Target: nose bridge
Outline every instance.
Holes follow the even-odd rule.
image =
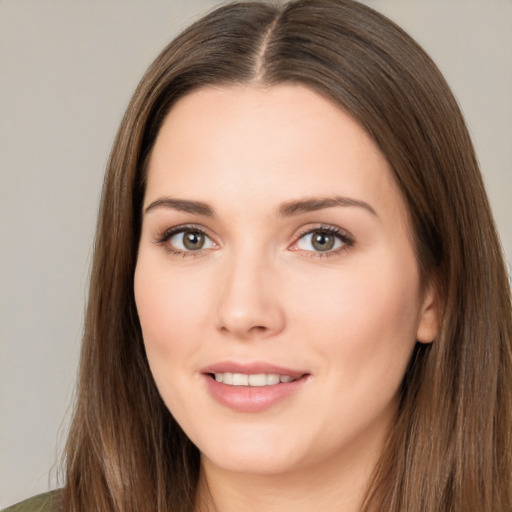
[[[284,312],[275,286],[277,282],[277,269],[272,257],[261,247],[254,247],[254,244],[249,243],[244,246],[232,249],[226,259],[221,273],[220,294],[217,308],[218,326],[225,333],[230,333],[239,338],[253,337],[257,335],[266,336],[279,332],[284,326]]]

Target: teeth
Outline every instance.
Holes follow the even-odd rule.
[[[232,385],[235,386],[248,386],[249,384],[249,376],[245,374],[241,374],[235,373],[233,376]]]
[[[243,386],[260,387],[295,381],[295,378],[287,375],[271,374],[249,374],[231,373],[227,372],[225,373],[215,373],[214,375],[217,382],[235,386]]]

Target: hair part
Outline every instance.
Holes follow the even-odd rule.
[[[164,118],[180,98],[204,86],[301,84],[317,92],[360,122],[389,161],[408,208],[416,252],[423,281],[436,284],[442,323],[439,335],[432,345],[417,344],[403,383],[398,416],[368,490],[363,511],[508,512],[512,503],[511,476],[511,444],[512,308],[504,260],[472,144],[459,107],[439,71],[422,49],[396,25],[366,6],[350,0],[304,0],[275,5],[262,2],[237,2],[220,7],[188,28],[161,53],[147,71],[134,94],[117,134],[106,172],[97,231],[82,352],[76,408],[67,447],[67,478],[64,496],[68,511],[192,512],[199,478],[199,454],[160,399],[147,362],[134,299],[133,285],[148,159]]]

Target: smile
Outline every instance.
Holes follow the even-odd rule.
[[[306,371],[281,367],[261,362],[244,363],[228,362],[221,362],[202,368],[201,373],[208,393],[217,403],[234,411],[248,413],[262,412],[287,401],[298,395],[311,379],[312,375]]]
[[[217,373],[211,374],[217,382],[232,386],[244,386],[259,387],[270,386],[282,383],[288,383],[294,381],[294,377],[287,375],[281,375],[273,373],[246,374],[225,372],[226,373]]]

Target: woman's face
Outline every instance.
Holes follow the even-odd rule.
[[[370,138],[352,118],[309,89],[294,84],[264,88],[250,86],[204,88],[178,101],[164,122],[150,158],[141,237],[135,276],[135,297],[151,372],[167,407],[202,454],[204,464],[227,471],[273,474],[314,467],[339,467],[375,459],[397,407],[398,390],[416,340],[429,343],[435,335],[434,292],[421,293],[418,267],[411,241],[407,211],[387,161]]]

